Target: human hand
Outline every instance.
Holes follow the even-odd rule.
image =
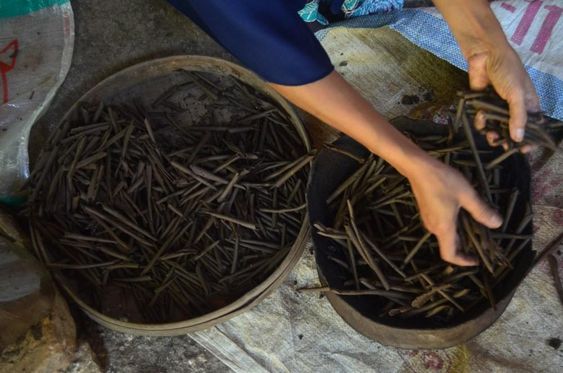
[[[447,262],[462,266],[472,266],[478,263],[476,258],[465,255],[460,251],[457,230],[458,215],[460,207],[464,209],[478,222],[490,228],[498,228],[502,223],[502,219],[497,212],[486,204],[460,172],[436,160],[432,159],[413,176],[408,177],[419,208],[421,218],[427,230],[435,235],[438,241],[441,258]]]
[[[468,58],[470,87],[474,90],[483,90],[491,83],[499,96],[508,102],[510,118],[509,122],[510,136],[516,143],[523,140],[527,118],[527,112],[536,112],[540,110],[538,97],[534,87],[517,54],[509,45],[473,55]],[[475,127],[481,131],[485,126],[485,118],[482,112],[478,112],[475,118]],[[500,138],[497,132],[490,131],[485,134],[490,145],[501,145],[496,142]],[[526,151],[530,150],[531,146],[524,146],[522,150]]]
[[[523,140],[527,116],[527,112],[535,112],[540,110],[539,101],[533,85],[518,56],[507,40],[502,28],[491,9],[488,0],[432,0],[443,15],[456,39],[464,56],[468,60],[470,85],[473,90],[482,90],[491,84],[502,98],[508,102],[510,118],[509,125],[511,138],[517,143]],[[482,115],[476,115],[476,123],[477,129],[483,129],[485,121]],[[499,135],[492,132],[486,136],[490,143],[495,143]]]

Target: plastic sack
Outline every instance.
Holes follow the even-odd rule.
[[[74,25],[72,9],[69,0],[0,0],[0,202],[13,203],[18,190],[29,175],[28,140],[31,127],[48,105],[65,78],[71,63],[74,39]]]
[[[7,346],[13,343],[31,327],[48,314],[52,305],[54,294],[54,286],[48,274],[38,262],[29,254],[24,245],[28,241],[17,227],[14,219],[4,211],[0,209],[0,353]]]

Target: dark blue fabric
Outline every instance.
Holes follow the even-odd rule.
[[[336,15],[342,13],[341,7],[344,2],[344,0],[332,0],[330,3],[330,9],[332,14]]]
[[[285,85],[301,85],[313,82],[327,76],[333,69],[330,59],[312,32],[296,13],[305,5],[305,0],[167,0],[175,7],[190,18],[245,65],[266,80],[270,82]]]

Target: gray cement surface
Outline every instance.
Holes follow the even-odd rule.
[[[222,362],[187,336],[171,337],[147,337],[127,335],[109,330],[96,325],[91,328],[97,330],[99,339],[103,342],[107,355],[104,356],[103,351],[95,351],[99,360],[99,364],[109,373],[167,373],[188,372],[192,373],[213,372],[226,372],[231,371]],[[95,343],[90,339],[90,345]]]
[[[210,56],[233,60],[228,53],[188,19],[164,0],[71,0],[75,23],[75,40],[72,64],[65,81],[57,93],[48,110],[36,124],[32,130],[30,154],[32,161],[37,154],[40,142],[50,124],[57,123],[62,116],[78,98],[103,79],[122,69],[140,62],[162,57],[185,54]]]
[[[227,52],[164,0],[77,0],[72,2],[74,13],[76,35],[72,65],[66,79],[48,110],[35,126],[32,138],[42,137],[51,123],[56,123],[80,96],[104,78],[124,68],[139,62],[161,57],[182,54],[195,54],[212,56],[233,60]],[[88,340],[98,355],[103,369],[112,372],[126,373],[149,372],[222,372],[230,370],[215,357],[186,336],[161,338],[129,336],[102,328],[87,320],[81,320],[82,338]],[[39,142],[33,142],[30,151],[32,158],[36,153]]]

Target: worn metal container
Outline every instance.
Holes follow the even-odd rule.
[[[299,118],[291,106],[277,93],[262,80],[250,71],[228,61],[204,56],[174,56],[141,63],[125,69],[105,79],[80,98],[62,120],[72,115],[82,102],[97,102],[102,101],[107,104],[131,103],[133,102],[148,103],[160,94],[177,83],[178,71],[184,70],[233,76],[273,99],[288,116],[307,150],[311,148],[307,134]],[[257,286],[230,304],[204,315],[183,321],[158,324],[149,324],[133,323],[116,319],[103,314],[89,305],[80,297],[79,293],[61,273],[54,272],[58,284],[75,303],[91,318],[102,325],[117,331],[140,335],[163,336],[179,335],[207,328],[231,318],[253,307],[279,286],[301,257],[309,231],[307,217],[305,217],[297,237],[286,257],[270,276]]]
[[[380,318],[378,310],[384,303],[383,298],[372,296],[342,296],[331,293],[325,295],[337,313],[351,326],[360,333],[385,345],[413,349],[426,349],[447,348],[464,342],[474,337],[492,325],[502,314],[510,302],[518,285],[532,265],[535,254],[530,243],[515,259],[516,266],[493,291],[497,303],[495,310],[485,301],[459,317],[453,319],[446,325],[433,324],[431,320],[424,322],[386,317]],[[311,225],[319,222],[328,227],[333,223],[334,215],[326,201],[335,189],[359,167],[358,163],[344,155],[327,150],[322,150],[314,162],[307,196],[307,200]],[[513,214],[515,222],[523,218],[527,204],[530,200],[530,168],[524,156],[519,154],[506,160],[500,177],[505,187],[516,187],[521,191]],[[335,288],[343,288],[343,269],[328,258],[336,252],[335,244],[328,238],[320,236],[314,227],[312,231],[318,273],[322,284]],[[397,127],[412,134],[421,136],[447,133],[447,127],[425,122],[418,122],[402,117],[391,122]],[[334,143],[339,147],[359,156],[366,156],[369,151],[349,137],[342,137]],[[482,141],[477,146],[482,149],[488,148],[486,142]],[[532,234],[530,224],[525,234]]]

